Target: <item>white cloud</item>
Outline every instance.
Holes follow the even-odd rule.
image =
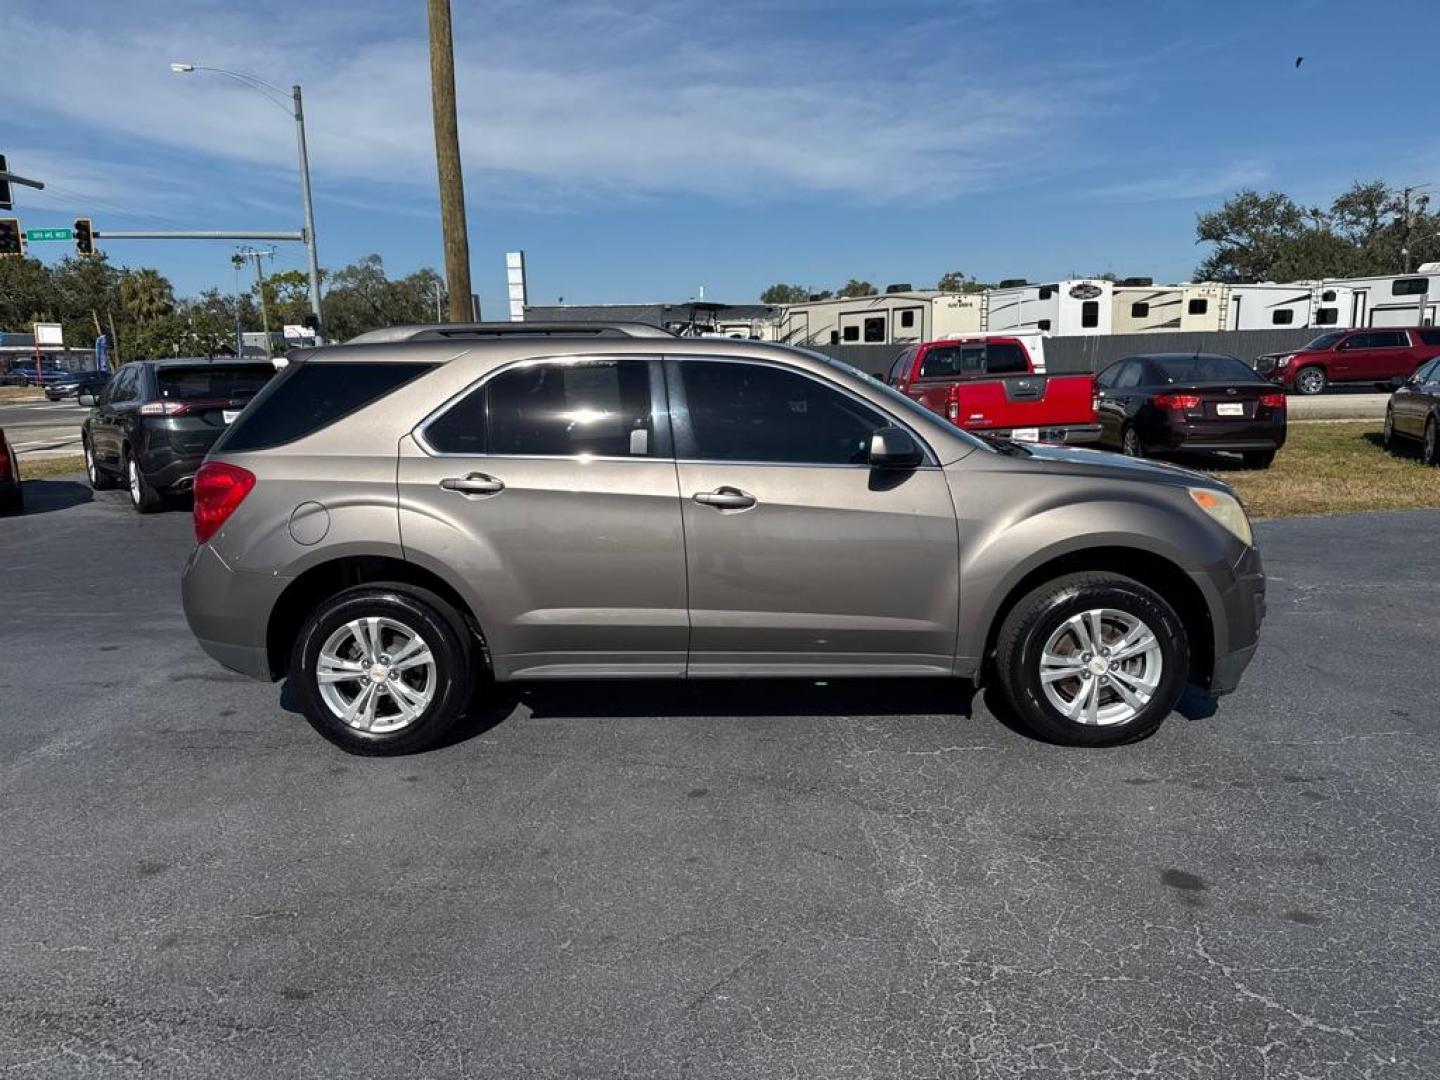
[[[943,34],[936,37],[929,68],[915,65],[913,24],[904,42],[877,31],[860,44],[780,18],[766,6],[607,2],[542,5],[496,2],[456,5],[457,76],[467,188],[476,194],[561,206],[680,192],[743,201],[827,192],[861,202],[946,199],[993,183],[1039,159],[1039,138],[1061,123],[1043,85],[1012,77],[1007,93],[960,89],[951,63]],[[201,176],[224,165],[196,166],[194,155],[243,163],[267,197],[293,188],[293,130],[280,109],[221,77],[170,74],[167,61],[178,59],[247,71],[286,85],[292,75],[304,82],[312,160],[318,183],[387,184],[430,189],[434,176],[427,51],[422,15],[402,20],[389,5],[267,5],[236,9],[203,4],[98,4],[60,14],[34,0],[21,0],[21,12],[0,13],[0,39],[27,43],[10,57],[5,84],[30,141],[57,121],[102,133],[105,156],[134,163],[139,149],[163,149],[168,183],[154,190],[145,177],[71,158],[66,168],[106,173],[90,180],[155,208],[204,192]],[[65,56],[64,78],[57,78],[53,57]]]
[[[1189,200],[1219,195],[1229,195],[1242,188],[1262,186],[1271,180],[1272,174],[1268,167],[1254,162],[1239,162],[1201,170],[1183,169],[1094,188],[1088,193],[1093,197],[1109,201],[1146,202]]]

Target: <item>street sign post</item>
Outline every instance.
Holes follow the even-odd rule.
[[[39,229],[25,229],[25,237],[28,242],[61,241],[71,241],[73,237],[73,228],[43,228]]]

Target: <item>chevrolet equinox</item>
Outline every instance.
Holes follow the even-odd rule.
[[[896,391],[831,358],[778,345],[645,334],[450,334],[393,331],[299,356],[256,395],[223,433],[193,481],[196,548],[184,568],[184,610],[203,648],[223,666],[265,680],[287,677],[311,724],[325,737],[356,754],[404,753],[436,743],[459,721],[486,672],[493,680],[900,676],[995,679],[1018,719],[1049,741],[1095,746],[1137,739],[1160,725],[1190,681],[1220,695],[1234,689],[1255,650],[1266,584],[1246,514],[1227,485],[1194,471],[1087,450],[988,441],[969,435]]]

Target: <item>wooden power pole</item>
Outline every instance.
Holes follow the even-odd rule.
[[[427,0],[428,8],[433,114],[445,262],[449,321],[466,322],[471,320],[470,302],[471,292],[469,252],[455,93],[453,43],[449,0]]]

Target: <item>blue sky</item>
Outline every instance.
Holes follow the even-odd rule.
[[[1203,252],[1193,244],[1194,216],[1245,184],[1322,203],[1356,179],[1440,183],[1435,104],[1440,98],[1440,4],[1412,4],[1377,23],[1352,3],[982,0],[802,3],[793,1],[452,0],[474,282],[490,315],[502,315],[504,250],[526,250],[532,303],[686,299],[703,286],[708,298],[747,302],[777,279],[824,288],[853,277],[927,285],[952,268],[986,279],[1100,273],[1186,280]],[[298,228],[293,129],[282,110],[218,76],[170,74],[175,58],[305,85],[321,262],[332,267],[378,251],[393,274],[441,263],[423,1],[4,0],[0,40],[7,42],[0,138],[13,170],[49,181],[45,193],[18,190],[24,226],[66,225],[79,213],[108,228]],[[101,241],[116,263],[156,265],[184,292],[234,284],[230,243]],[[275,267],[302,268],[302,249],[281,244]],[[59,256],[65,245],[35,245],[31,251]]]

